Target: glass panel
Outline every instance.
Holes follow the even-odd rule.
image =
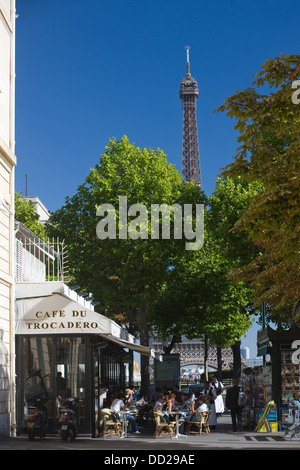
[[[56,339],[56,385],[57,403],[59,408],[65,399],[71,397],[79,399],[80,418],[85,418],[86,410],[85,363],[85,344],[82,337],[66,337]]]
[[[38,337],[30,337],[24,338],[23,349],[23,360],[24,380],[35,371],[40,369],[42,378],[48,394],[48,401],[46,405],[49,419],[53,418],[53,399],[54,399],[52,391],[52,374],[53,362],[52,341],[50,338]],[[27,385],[31,385],[29,381]]]
[[[103,352],[103,348],[99,347],[96,345],[93,352],[94,366],[94,388],[95,394],[94,399],[95,407],[94,411],[95,419],[95,429],[99,432],[100,420],[101,420],[100,409],[108,407],[109,408],[111,403],[108,399],[108,389],[107,387],[108,383],[106,375],[106,371],[105,366],[106,357]]]

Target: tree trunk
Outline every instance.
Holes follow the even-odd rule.
[[[138,328],[140,336],[140,344],[145,346],[149,346],[149,328],[146,320],[147,312],[147,308],[145,304],[141,304],[137,311],[137,320]],[[149,356],[141,354],[141,394],[146,400],[150,400],[150,379],[149,360]]]
[[[217,375],[218,381],[222,382],[222,349],[219,347],[217,347]]]
[[[241,375],[241,359],[240,346],[241,342],[239,341],[232,346],[231,346],[233,354],[233,378],[236,379],[240,379]]]
[[[179,335],[173,335],[170,343],[166,348],[164,354],[170,354],[172,350],[175,345],[176,344],[181,342],[181,336]]]
[[[204,373],[205,379],[207,382],[208,378],[208,342],[206,334],[204,337]]]

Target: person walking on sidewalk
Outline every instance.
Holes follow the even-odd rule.
[[[231,387],[226,391],[225,410],[230,409],[233,429],[234,433],[235,432],[242,429],[242,406],[238,404],[239,394],[241,388],[237,379],[233,379]]]

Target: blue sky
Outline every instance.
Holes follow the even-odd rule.
[[[126,136],[139,147],[162,148],[169,160],[181,171],[182,126],[182,106],[179,97],[180,82],[186,72],[186,45],[190,46],[191,75],[198,81],[199,93],[197,104],[197,116],[203,189],[209,196],[221,168],[230,163],[237,147],[237,134],[232,120],[221,113],[213,114],[214,110],[236,91],[250,86],[254,74],[259,72],[263,63],[283,53],[287,55],[299,53],[299,1],[239,0],[109,0],[17,0],[16,41],[16,189],[25,193],[25,175],[28,175],[28,196],[38,196],[50,211],[54,211],[63,205],[66,196],[72,196],[99,159],[110,138]],[[250,348],[254,350],[256,341],[251,338]]]

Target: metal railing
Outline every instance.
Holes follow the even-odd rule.
[[[17,238],[15,248],[16,270],[16,282],[45,282],[58,281],[67,282],[69,278],[69,274],[68,253],[67,246],[64,241],[61,241],[57,238],[48,239],[44,241],[38,238],[28,238],[24,237],[21,239]]]

